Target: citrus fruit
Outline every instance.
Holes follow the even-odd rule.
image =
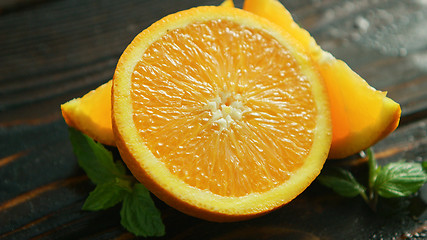
[[[187,214],[212,221],[232,221],[245,219],[264,214],[292,200],[308,186],[318,175],[328,154],[331,138],[331,124],[327,93],[323,82],[309,58],[296,48],[296,44],[286,31],[265,19],[241,9],[209,6],[194,8],[166,16],[139,34],[126,49],[120,58],[113,79],[112,107],[113,127],[117,146],[123,159],[135,177],[153,193],[168,204]]]
[[[112,131],[111,110],[111,93],[112,81],[110,81],[89,92],[81,98],[75,98],[61,105],[61,109],[63,117],[68,125],[77,129],[85,133],[92,138],[101,143],[108,145],[115,146],[114,136]]]
[[[400,105],[386,96],[386,92],[378,91],[372,87],[346,64],[342,61],[334,58],[331,54],[322,50],[308,32],[296,24],[291,15],[283,5],[278,0],[245,0],[243,9],[263,17],[279,25],[287,31],[299,44],[300,51],[307,51],[309,55],[315,63],[319,72],[326,83],[328,93],[330,100],[333,130],[333,135],[331,149],[329,155],[330,158],[343,158],[349,156],[365,149],[382,139],[392,132],[398,125],[401,112]]]

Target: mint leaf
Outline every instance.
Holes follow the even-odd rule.
[[[129,231],[138,236],[163,236],[165,233],[165,227],[162,222],[159,210],[155,206],[147,189],[142,185],[138,183],[131,187],[135,180],[133,177],[126,174],[127,170],[123,163],[119,161],[114,162],[112,154],[101,144],[97,143],[89,137],[75,129],[69,128],[70,139],[79,164],[97,187],[90,193],[82,208],[84,210],[96,211],[109,208],[123,201],[121,212],[121,224]]]
[[[160,213],[154,204],[153,200],[152,200],[148,190],[144,186],[140,184],[134,184],[133,193],[125,195],[121,211],[120,213],[121,217],[121,223],[127,230],[131,232],[137,236],[141,236],[145,237],[150,236],[163,236],[165,233],[165,228],[161,219]]]
[[[69,133],[74,152],[77,157],[79,165],[83,168],[86,173],[93,183],[97,184],[101,184],[111,180],[117,177],[121,177],[125,176],[125,168],[121,162],[114,163],[112,154],[101,144],[96,142],[89,137],[75,129],[69,127]]]
[[[114,180],[99,184],[96,187],[89,195],[84,204],[82,208],[83,210],[96,211],[109,208],[114,206],[123,200],[125,195],[132,191],[131,184],[130,180],[124,180],[119,178],[115,178]]]
[[[421,186],[427,181],[427,175],[423,169],[422,164],[418,163],[398,162],[394,162],[396,163],[391,163],[379,168],[378,171],[374,186],[374,188],[380,196],[387,198],[407,196],[418,191]]]
[[[317,178],[320,182],[322,184],[328,187],[333,189],[337,194],[347,197],[354,197],[360,194],[365,195],[366,188],[358,182],[354,177],[351,172],[341,168],[333,168],[327,172],[322,174]]]

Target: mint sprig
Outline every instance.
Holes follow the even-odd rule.
[[[165,233],[165,227],[161,219],[160,212],[155,206],[153,201],[148,191],[144,186],[137,182],[133,176],[126,174],[126,169],[121,161],[114,161],[112,153],[105,148],[102,144],[96,142],[92,139],[79,131],[69,127],[70,140],[79,164],[86,173],[91,181],[96,185],[95,189],[91,192],[82,207],[83,210],[96,211],[110,208],[122,202],[122,207],[120,213],[122,226],[137,236],[149,237],[150,236],[163,236]]]
[[[390,163],[384,166],[379,166],[372,151],[369,147],[365,152],[367,156],[368,160],[369,175],[368,178],[368,188],[359,183],[350,171],[341,168],[325,169],[318,178],[320,183],[332,189],[341,196],[348,197],[353,197],[360,195],[369,206],[375,211],[376,209],[379,196],[386,198],[405,197],[417,192],[427,181],[426,161],[419,163],[402,161]]]

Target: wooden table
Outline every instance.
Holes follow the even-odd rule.
[[[134,36],[155,21],[168,14],[198,5],[217,5],[219,0],[190,1],[152,0],[139,1],[75,0],[9,0],[0,3],[0,239],[130,239],[134,237],[120,226],[119,207],[94,213],[80,210],[85,199],[94,186],[78,166],[68,138],[67,127],[60,114],[60,104],[72,98],[80,96],[111,78],[119,56]],[[380,164],[401,159],[420,162],[427,157],[427,2],[423,0],[289,0],[284,3],[299,23],[310,31],[322,47],[345,61],[374,87],[389,91],[389,96],[401,104],[403,112],[400,126],[393,134],[374,147]],[[373,214],[360,198],[343,199],[315,182],[302,195],[286,206],[270,214],[253,220],[235,223],[212,223],[187,216],[154,199],[160,209],[166,226],[167,235],[163,239],[427,239],[427,188],[413,198],[382,202],[382,211]],[[353,167],[358,171],[366,171],[362,160]]]

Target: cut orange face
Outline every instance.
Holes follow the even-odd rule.
[[[136,178],[163,201],[187,214],[212,221],[230,221],[246,219],[266,213],[292,200],[312,182],[319,173],[328,154],[331,140],[331,122],[326,89],[309,57],[297,50],[296,44],[285,30],[260,17],[237,8],[211,7],[198,7],[168,16],[155,23],[136,37],[121,56],[114,75],[112,100],[113,112],[113,129],[118,147],[123,159]]]
[[[293,39],[299,42],[299,49],[308,53],[315,63],[316,67],[320,73],[326,84],[329,97],[332,117],[333,133],[333,137],[329,158],[343,158],[359,152],[373,145],[395,130],[399,123],[401,111],[400,105],[391,99],[386,97],[386,92],[377,91],[373,88],[347,65],[343,62],[334,58],[331,54],[322,50],[308,32],[296,24],[291,15],[279,1],[275,0],[245,0],[244,5],[244,10],[254,13],[267,19],[272,22],[277,24],[287,31]]]

